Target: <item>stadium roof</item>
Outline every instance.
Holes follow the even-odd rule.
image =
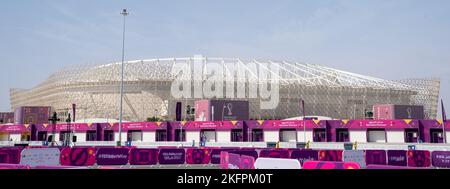
[[[350,104],[357,104],[366,107],[358,109],[370,109],[372,104],[389,103],[415,105],[423,105],[428,117],[434,118],[437,112],[440,84],[439,79],[415,79],[392,81],[353,73],[319,65],[288,61],[262,60],[245,60],[237,58],[213,58],[201,56],[181,58],[165,58],[127,61],[124,66],[125,70],[124,77],[126,88],[125,101],[131,108],[133,103],[140,107],[157,107],[162,115],[170,114],[169,102],[175,98],[170,94],[171,84],[175,79],[189,81],[198,81],[202,82],[209,79],[211,73],[206,68],[212,65],[216,68],[225,68],[222,75],[214,74],[216,81],[228,81],[230,72],[236,78],[238,83],[245,82],[247,86],[257,84],[265,80],[258,77],[261,69],[270,72],[272,77],[279,81],[280,99],[284,112],[277,110],[280,115],[287,116],[297,116],[295,108],[288,104],[297,103],[298,99],[304,98],[315,108],[311,114],[344,117],[348,117],[348,110],[344,107],[356,109],[355,107],[346,107]],[[27,90],[15,89],[10,90],[12,109],[24,105],[50,105],[57,108],[64,108],[75,101],[84,104],[86,109],[92,116],[111,117],[115,114],[118,88],[120,81],[120,75],[121,63],[116,62],[104,64],[78,65],[67,68],[50,75],[48,79],[37,86]],[[200,73],[193,72],[194,77],[178,77],[179,71],[189,70],[194,68],[203,68]],[[130,108],[131,115],[138,119],[139,111],[144,111],[139,119],[145,119],[144,113],[150,110]],[[265,112],[254,104],[252,109],[260,111],[250,113],[254,115],[261,115]],[[266,67],[268,63],[277,63],[279,72],[274,72],[274,69]],[[233,74],[233,70],[240,72],[240,74]],[[250,96],[246,94],[246,98],[250,100]],[[339,113],[335,113],[335,109],[339,109]],[[185,66],[180,68],[179,64]],[[246,80],[238,80],[242,78]]]
[[[171,72],[174,64],[184,62],[192,64],[194,61],[224,63],[225,66],[230,63],[237,64],[254,76],[249,78],[250,82],[257,80],[257,73],[246,64],[253,63],[257,65],[265,63],[278,63],[280,66],[280,73],[275,75],[280,80],[280,84],[296,84],[308,86],[350,87],[351,88],[371,88],[382,89],[405,90],[415,89],[415,87],[404,83],[377,78],[335,69],[319,65],[296,62],[280,61],[274,61],[270,60],[264,61],[259,61],[254,59],[249,61],[244,61],[238,58],[227,58],[189,57],[185,58],[170,58],[139,60],[129,61],[125,62],[125,81],[142,81],[151,80],[172,81],[174,77]],[[67,68],[52,75],[42,85],[49,83],[66,83],[89,82],[114,82],[120,80],[119,73],[120,67],[120,63],[109,63],[98,65],[79,65]]]

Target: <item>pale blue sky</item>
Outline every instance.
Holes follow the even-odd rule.
[[[2,14],[0,21],[0,111],[9,111],[9,87],[29,88],[45,80],[49,74],[67,65],[93,63],[105,63],[121,60],[121,34],[122,18],[120,14],[121,8],[126,8],[132,13],[127,18],[126,59],[177,57],[184,57],[199,54],[212,57],[230,57],[283,60],[292,60],[324,65],[339,69],[386,79],[398,79],[424,77],[441,77],[441,92],[450,112],[450,19],[450,1],[446,0],[415,1],[411,0],[358,0],[350,1],[326,0],[322,1],[280,0],[265,1],[259,0],[211,0],[117,1],[105,0],[101,1],[83,0],[63,1],[53,0],[39,1],[1,1]]]

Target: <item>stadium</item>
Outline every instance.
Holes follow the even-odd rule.
[[[128,61],[124,64],[124,120],[131,121],[143,121],[150,117],[157,117],[169,121],[174,119],[176,102],[183,102],[183,118],[187,104],[193,107],[196,99],[192,98],[175,99],[171,94],[171,86],[175,78],[173,71],[174,64],[185,63],[189,65],[215,63],[222,66],[232,63],[239,65],[250,75],[255,75],[254,71],[243,62],[248,62],[258,65],[265,63],[276,63],[280,65],[279,73],[275,75],[279,80],[279,105],[274,109],[260,109],[260,99],[247,97],[229,100],[249,100],[250,119],[284,119],[303,115],[300,104],[303,98],[305,105],[305,114],[345,119],[364,119],[367,111],[371,111],[374,104],[384,104],[423,105],[426,119],[436,119],[440,85],[439,79],[414,79],[398,81],[391,81],[352,73],[318,65],[284,61],[266,61],[252,60],[248,61],[235,58],[213,58],[201,56],[183,58],[168,58]],[[53,74],[45,81],[31,89],[11,89],[10,93],[12,110],[21,106],[51,106],[56,112],[66,112],[73,104],[77,104],[77,121],[89,119],[117,119],[119,114],[119,98],[120,74],[121,62],[97,65],[80,65],[64,69]],[[259,80],[250,78],[245,81],[247,85],[257,84]]]

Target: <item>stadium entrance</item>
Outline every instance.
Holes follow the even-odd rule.
[[[297,142],[297,131],[294,129],[280,129],[280,141],[283,142]]]
[[[154,140],[159,141],[167,141],[167,131],[165,130],[157,130],[156,133],[156,139]]]
[[[405,142],[408,143],[414,143],[418,142],[418,130],[416,129],[406,129],[405,132]]]
[[[316,142],[326,142],[326,129],[314,129],[313,132],[313,141]]]
[[[243,140],[243,131],[240,129],[232,129],[231,132],[231,142],[242,142]]]
[[[142,131],[138,130],[129,130],[127,134],[127,141],[142,141]]]
[[[186,141],[186,131],[184,129],[180,130],[181,129],[175,129],[175,132],[174,141]],[[179,135],[181,134],[182,136]]]
[[[39,131],[37,135],[37,140],[40,141],[46,141],[47,139],[47,132],[45,131]]]
[[[114,131],[112,130],[105,130],[104,133],[104,141],[114,141]]]
[[[368,129],[367,133],[368,135],[368,142],[387,143],[386,142],[386,133],[384,129]]]
[[[429,142],[434,143],[443,143],[443,134],[442,129],[430,129],[431,141]]]
[[[203,130],[202,129],[201,134],[200,136],[204,136],[205,137],[205,141],[208,142],[216,142],[216,134],[215,130]]]
[[[336,129],[336,142],[349,142],[349,133],[348,129]]]
[[[253,129],[252,132],[252,141],[255,142],[259,142],[264,141],[263,132],[263,130],[261,129]]]
[[[9,134],[7,133],[0,133],[0,141],[9,141]]]

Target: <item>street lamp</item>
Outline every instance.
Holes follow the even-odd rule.
[[[127,10],[125,9],[124,8],[121,14],[122,16],[123,14],[123,36],[122,53],[121,72],[120,93],[120,108],[119,113],[120,111],[119,118],[119,140],[117,144],[119,146],[121,146],[122,138],[121,140],[122,132],[122,127],[123,109],[123,100],[124,80],[124,58],[125,40],[125,19],[128,14]]]

